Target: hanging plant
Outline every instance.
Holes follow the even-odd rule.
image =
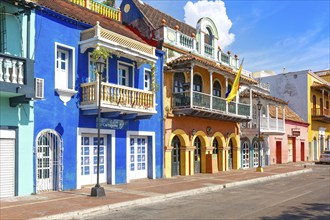
[[[154,93],[158,91],[159,90],[159,86],[156,81],[156,68],[155,63],[151,63],[153,64],[150,64],[151,76],[152,81],[151,85],[152,83],[151,88],[152,92],[154,92]]]
[[[108,57],[111,57],[110,53],[105,49],[103,48],[97,47],[92,53],[92,57],[94,62],[96,62],[99,58],[100,57],[104,57],[102,58],[106,61]]]

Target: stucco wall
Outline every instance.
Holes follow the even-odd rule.
[[[16,107],[9,107],[9,99],[5,97],[0,97],[0,126],[5,127],[10,126],[17,127],[17,130],[16,167],[17,174],[16,172],[17,195],[19,196],[28,195],[33,193],[33,125],[34,121],[33,102],[30,102],[30,104],[23,104]]]
[[[272,135],[269,137],[270,149],[270,157],[271,155],[270,162],[272,164],[276,164],[277,159],[276,148],[276,142],[281,142],[281,147],[282,151],[281,162],[284,163],[292,162],[294,157],[296,158],[296,161],[301,161],[306,161],[308,157],[308,129],[307,125],[302,125],[302,124],[286,120],[286,124],[285,125],[286,131],[285,135],[281,136],[278,136]],[[294,152],[289,152],[288,141],[289,137],[290,139],[291,137],[293,142],[295,142],[296,150],[295,157],[293,153]],[[300,136],[292,138],[291,134],[292,134],[292,129],[299,129],[300,131]],[[302,144],[300,143],[304,143],[304,156],[303,160],[302,160],[301,155],[301,148]],[[292,154],[292,158],[290,162],[289,158],[289,154]]]

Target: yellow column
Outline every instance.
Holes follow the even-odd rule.
[[[170,178],[171,176],[172,157],[172,153],[173,147],[171,146],[165,146],[165,147],[164,151],[165,149],[164,164],[164,173],[166,178]]]
[[[189,172],[190,170],[189,174],[191,175],[194,175],[194,167],[195,165],[194,160],[195,162],[194,157],[194,152],[196,147],[192,146],[194,147],[190,147],[189,150],[190,159],[189,162],[190,160],[189,165],[190,163]]]
[[[224,171],[228,171],[229,170],[229,166],[228,162],[229,152],[228,154],[229,149],[230,148],[226,147],[224,149]]]
[[[218,167],[219,171],[225,171],[225,152],[224,148],[219,148],[218,157]]]

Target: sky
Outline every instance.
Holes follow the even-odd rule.
[[[173,17],[194,27],[196,27],[197,20],[204,16],[208,16],[214,21],[217,26],[220,37],[219,43],[223,51],[230,50],[232,54],[238,54],[241,61],[244,57],[243,69],[253,72],[264,70],[270,70],[276,73],[282,73],[285,66],[285,72],[290,72],[304,70],[309,70],[316,71],[330,69],[330,1],[328,0],[255,0],[202,0],[198,1],[176,0],[141,0],[144,2]],[[117,1],[117,8],[122,1]]]

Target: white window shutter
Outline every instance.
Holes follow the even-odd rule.
[[[43,99],[44,97],[44,79],[40,78],[35,78],[35,98],[39,99]]]

